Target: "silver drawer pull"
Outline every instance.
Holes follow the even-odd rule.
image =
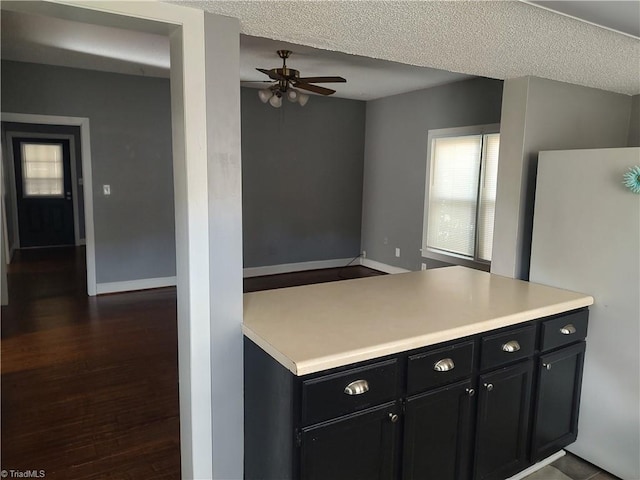
[[[435,371],[442,372],[446,372],[454,369],[455,367],[454,361],[450,358],[446,358],[440,360],[434,364],[433,370]]]
[[[502,351],[509,353],[511,353],[519,351],[521,347],[520,346],[519,342],[515,340],[512,340],[502,345]]]
[[[348,395],[358,395],[363,394],[369,391],[369,386],[366,380],[360,379],[362,380],[357,380],[352,382],[345,387],[344,393]]]
[[[560,333],[564,335],[570,335],[576,333],[576,329],[574,325],[572,324],[568,324],[566,325],[560,329]]]

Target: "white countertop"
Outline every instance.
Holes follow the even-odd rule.
[[[588,295],[517,280],[463,267],[448,267],[422,271],[248,293],[244,295],[244,334],[296,375],[303,375],[459,338],[591,305],[594,299]]]

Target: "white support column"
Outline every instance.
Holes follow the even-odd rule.
[[[213,415],[213,478],[222,480],[243,478],[243,338],[241,327],[243,314],[242,299],[242,215],[240,129],[239,37],[240,29],[239,21],[234,18],[205,14],[205,46],[207,90],[206,94],[209,213],[209,263],[211,322],[211,359]]]
[[[523,177],[526,173],[524,169],[524,149],[525,121],[529,84],[529,78],[508,79],[504,82],[501,118],[500,145],[495,214],[493,249],[491,265],[491,272],[512,278],[518,278],[522,260],[520,251],[523,223]]]

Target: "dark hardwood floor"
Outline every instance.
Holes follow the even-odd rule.
[[[1,428],[2,451],[1,468],[5,470],[45,470],[47,479],[180,479],[180,469],[176,310],[175,289],[163,289],[90,298],[86,296],[84,251],[71,248],[19,251],[9,269],[9,306],[2,308],[1,371],[2,375]]]
[[[385,273],[362,266],[348,266],[343,267],[280,274],[247,278],[244,279],[244,293],[248,292],[312,284],[382,275]]]
[[[9,306],[1,307],[1,450],[0,469],[20,471],[43,470],[47,479],[82,480],[112,479],[125,480],[163,480],[180,479],[179,419],[177,357],[176,298],[175,288],[91,297],[86,296],[85,249],[58,248],[17,251],[9,268]],[[350,267],[245,279],[245,292],[381,274],[360,266]]]

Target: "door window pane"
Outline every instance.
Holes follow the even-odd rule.
[[[45,144],[21,143],[22,153],[23,197],[44,196],[54,196],[59,197],[64,196],[63,165],[63,159],[62,144]]]

